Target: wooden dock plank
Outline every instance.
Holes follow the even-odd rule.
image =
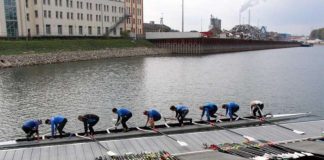
[[[81,145],[79,144],[78,144],[74,145],[74,146],[76,153],[76,159],[79,160],[87,160],[85,158],[85,154],[83,150]]]
[[[96,143],[92,142],[88,144],[90,144],[91,151],[92,150],[95,157],[104,156],[106,155],[106,152],[101,148],[103,147],[98,146]]]
[[[23,155],[22,160],[30,160],[31,158],[32,152],[32,148],[26,148],[24,151]]]
[[[14,158],[15,150],[9,150],[6,154],[4,158],[4,160],[12,160]]]
[[[39,160],[40,159],[41,149],[42,148],[36,147],[38,148],[33,148],[32,154],[31,157],[32,160]]]
[[[68,147],[65,145],[59,145],[58,148],[58,159],[61,160],[67,160],[67,154],[68,154],[66,150],[68,150],[66,148]]]
[[[0,151],[0,160],[3,160],[8,150],[4,150],[6,151]]]
[[[68,153],[66,158],[68,159],[66,160],[77,160],[77,156],[75,151],[75,147],[74,146],[76,145],[67,145],[66,152],[67,150],[67,154]]]
[[[95,159],[94,153],[93,152],[91,148],[89,143],[83,143],[85,144],[81,144],[81,145],[83,149],[83,151],[85,155],[85,159],[87,160],[91,160]]]
[[[149,139],[145,139],[141,140],[142,139],[137,139],[137,141],[138,141],[144,145],[145,147],[146,145],[145,151],[154,152],[160,151],[160,148],[157,146],[156,145],[153,141]]]
[[[24,152],[25,151],[21,149],[17,149],[19,150],[16,150],[13,160],[21,160]]]
[[[50,152],[50,160],[59,160],[58,157],[58,150],[57,146],[51,146],[49,147],[50,151],[49,154]]]
[[[40,160],[45,160],[50,159],[50,152],[49,154],[50,150],[50,147],[41,147],[40,156]]]

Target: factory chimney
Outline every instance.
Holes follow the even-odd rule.
[[[250,24],[251,20],[251,10],[249,8],[248,17],[248,24],[251,25],[251,22]]]

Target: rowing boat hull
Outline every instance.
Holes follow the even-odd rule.
[[[13,141],[9,144],[1,145],[0,143],[0,148],[16,148],[36,146],[47,145],[52,145],[81,142],[89,141],[89,139],[82,138],[76,137],[74,133],[67,133],[63,138],[55,137],[51,140],[49,136],[44,136],[44,139],[39,141],[34,140],[20,139]],[[193,132],[197,132],[215,130],[219,129],[218,127],[214,127],[209,125],[204,121],[196,121],[192,124],[186,122],[184,127],[179,127],[179,123],[168,123],[169,128],[164,125],[158,125],[155,127],[164,133],[169,134],[179,134]],[[136,127],[132,128],[131,127],[129,132],[124,132],[120,129],[114,130],[109,130],[111,134],[108,134],[106,130],[100,131],[95,132],[97,140],[109,140],[139,137],[152,136],[160,135],[154,132],[144,132],[143,130],[139,130]],[[216,123],[217,126],[228,128],[233,128],[251,126],[261,125],[267,122],[262,122],[257,119],[252,119],[252,117],[244,117],[246,118],[235,121],[229,122],[229,119],[220,119],[224,122]],[[309,115],[308,113],[301,113],[297,114],[291,114],[283,116],[284,115],[275,115],[271,117],[265,118],[269,121],[273,122],[289,120]],[[148,131],[151,129],[147,127],[140,127],[143,129]],[[79,135],[83,135],[83,133],[78,133]],[[249,120],[245,119],[248,118]]]

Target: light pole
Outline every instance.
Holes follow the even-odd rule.
[[[182,0],[182,32],[184,32],[184,0]]]

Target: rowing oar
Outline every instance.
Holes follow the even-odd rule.
[[[188,146],[188,144],[187,143],[176,139],[160,131],[156,129],[147,130],[143,129],[139,128],[141,127],[136,127],[137,129],[145,132],[149,132],[153,133],[151,132],[158,133],[167,137],[175,141],[181,146]]]
[[[165,117],[161,115],[161,118],[162,116],[164,120],[164,124],[167,128],[171,128],[170,127],[167,123],[169,122],[165,119],[168,119],[166,118]]]
[[[259,141],[255,139],[255,138],[241,134],[237,132],[231,130],[227,128],[217,125],[214,123],[209,122],[207,121],[203,121],[211,125],[222,129],[232,133],[236,135],[238,135],[248,140],[249,141]],[[200,124],[194,123],[195,124],[199,125]]]
[[[289,128],[279,124],[269,121],[264,118],[263,117],[263,121],[267,122],[268,123],[272,124],[285,129],[292,131],[297,134],[302,135],[306,134],[305,133],[305,132]],[[256,105],[259,111],[262,113],[262,111],[258,105]],[[254,118],[257,118],[255,115]]]
[[[107,152],[106,153],[110,156],[116,156],[117,154],[110,150],[99,142],[98,140],[93,137],[92,138],[84,136],[82,136],[77,133],[75,133],[76,136],[82,138],[94,141],[95,142],[100,146],[106,150]]]
[[[266,123],[272,124],[285,129],[292,131],[297,134],[302,135],[306,134],[305,133],[305,132],[289,128],[279,124],[269,121],[264,118],[261,120],[260,121],[268,122]],[[256,119],[243,118],[241,117],[243,119],[247,120],[251,120],[255,121]],[[256,117],[254,118],[259,118],[257,117]]]

